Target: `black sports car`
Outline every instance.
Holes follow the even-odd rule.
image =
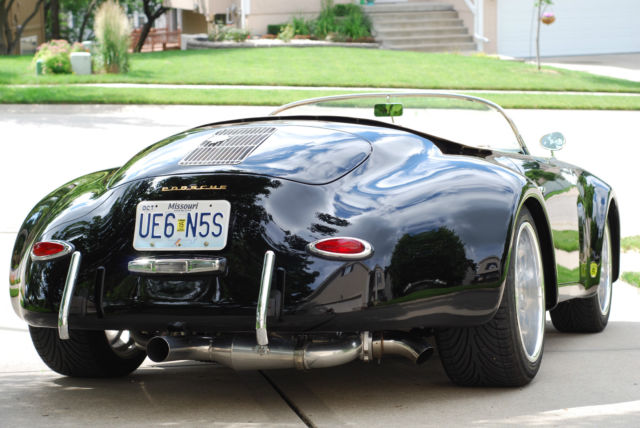
[[[427,92],[406,94],[357,94],[307,100],[280,107],[271,116],[220,122],[192,129],[151,145],[121,167],[85,175],[53,191],[35,206],[20,229],[12,254],[10,290],[14,311],[27,322],[35,347],[46,364],[58,373],[71,376],[122,376],[136,369],[148,355],[153,360],[209,360],[237,369],[314,368],[334,366],[358,359],[371,362],[392,353],[422,364],[433,352],[432,337],[449,378],[461,385],[526,385],[536,374],[542,360],[546,310],[560,331],[598,332],[605,328],[610,313],[612,284],[619,276],[619,214],[612,189],[596,176],[552,157],[565,141],[560,133],[548,134],[540,141],[552,151],[550,158],[531,157],[515,126],[498,105],[472,96]]]

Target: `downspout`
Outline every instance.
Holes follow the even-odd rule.
[[[465,0],[466,5],[470,10],[474,16],[474,33],[473,37],[476,42],[477,50],[480,51],[484,51],[484,43],[489,42],[488,38],[484,36],[484,0]]]

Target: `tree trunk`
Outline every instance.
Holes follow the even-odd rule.
[[[8,21],[8,14],[6,8],[6,0],[0,0],[0,54],[9,54],[7,48],[9,40],[6,40],[9,32]]]
[[[160,4],[159,8],[154,11],[153,8],[155,6],[155,2],[152,0],[143,0],[143,8],[147,21],[144,25],[141,32],[140,37],[138,41],[134,50],[136,52],[140,52],[149,33],[156,19],[166,12],[168,9],[162,6],[162,2],[159,2]]]
[[[153,23],[152,21],[147,21],[143,26],[138,40],[136,45],[134,51],[139,53],[141,50],[152,27]]]
[[[50,9],[51,31],[51,35],[52,39],[61,39],[60,30],[60,25],[59,12],[60,14],[59,5],[59,0],[50,0]]]
[[[95,6],[96,6],[97,0],[92,0],[90,4],[88,6],[85,12],[82,23],[80,27],[77,39],[78,39],[78,42],[82,42],[83,40],[84,33],[86,26]]]

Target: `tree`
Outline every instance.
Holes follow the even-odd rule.
[[[17,44],[21,37],[24,29],[27,25],[36,15],[41,6],[45,0],[37,0],[33,9],[25,19],[20,23],[18,19],[18,14],[20,7],[23,3],[19,0],[0,0],[0,54],[10,54],[14,52]]]
[[[69,29],[67,36],[71,42],[73,40],[80,42],[84,41],[86,29],[92,29],[95,9],[101,4],[103,0],[60,0],[63,12],[71,15],[74,23],[74,29]],[[76,25],[80,23],[79,27]]]
[[[49,17],[51,28],[51,38],[55,40],[56,39],[61,39],[60,22],[60,4],[59,0],[48,0],[49,5],[48,6],[49,11],[50,15]]]
[[[140,36],[135,47],[135,52],[140,52],[148,35],[156,20],[169,9],[165,7],[164,8],[162,0],[141,0],[143,10],[148,21],[143,25]]]

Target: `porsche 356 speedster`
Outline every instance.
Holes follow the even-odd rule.
[[[611,308],[612,283],[619,277],[619,213],[613,191],[604,181],[584,170],[556,159],[552,154],[565,143],[561,133],[546,134],[540,142],[552,152],[548,157],[532,157],[513,122],[498,105],[476,97],[445,93],[344,94],[287,104],[268,116],[213,123],[185,131],[148,147],[121,167],[84,175],[51,192],[34,207],[21,227],[11,256],[10,291],[14,311],[27,322],[36,351],[51,369],[67,376],[104,377],[125,375],[135,370],[147,356],[154,361],[187,360],[212,361],[235,369],[324,368],[357,360],[374,361],[395,354],[420,365],[436,350],[451,381],[461,385],[524,385],[536,376],[542,360],[547,310],[558,331],[595,332],[605,329]]]

